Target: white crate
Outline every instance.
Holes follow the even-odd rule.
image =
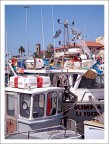
[[[14,87],[17,88],[18,86],[18,78],[20,77],[16,76],[11,76],[10,79],[9,83],[10,87]]]
[[[37,88],[37,78],[32,76],[27,76],[29,77],[19,77],[18,80],[18,88],[30,88],[28,87],[33,88]]]

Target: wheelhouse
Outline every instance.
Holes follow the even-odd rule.
[[[6,102],[6,133],[12,133],[16,131],[26,131],[48,127],[52,126],[59,125],[62,117],[62,100],[64,96],[64,88],[51,87],[45,88],[28,89],[24,89],[14,88],[7,87],[5,90]]]

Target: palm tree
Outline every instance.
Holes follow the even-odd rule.
[[[53,43],[52,45],[51,43],[47,45],[47,47],[48,51],[52,51],[54,48]]]
[[[22,58],[22,54],[25,53],[25,50],[23,46],[20,46],[20,48],[18,50]]]
[[[48,50],[46,50],[45,53],[45,58],[51,58],[52,55],[50,51]]]
[[[35,52],[33,54],[34,59],[35,58],[39,58],[38,54]]]

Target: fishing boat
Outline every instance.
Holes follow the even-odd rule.
[[[50,87],[50,81],[49,77],[40,76],[36,77],[32,76],[25,77],[19,76],[14,76],[10,78],[9,86],[5,88],[5,102],[6,107],[5,120],[5,138],[8,139],[80,139],[81,135],[76,131],[76,122],[73,120],[68,119],[66,122],[66,120],[63,116],[62,107],[62,103],[64,95],[64,88],[56,87]]]
[[[84,133],[83,122],[86,120],[90,120],[101,113],[104,112],[104,72],[100,70],[95,66],[96,70],[89,68],[79,68],[77,63],[72,67],[74,68],[68,68],[66,69],[62,68],[54,69],[50,69],[50,67],[46,67],[42,69],[23,69],[23,73],[17,73],[18,75],[27,76],[49,76],[51,81],[51,85],[55,87],[58,87],[65,88],[64,91],[64,98],[62,102],[62,111],[65,111],[64,115],[71,119],[76,121],[77,123],[77,128],[79,132],[83,135],[84,135]],[[96,71],[97,69],[99,73],[98,75],[97,71]]]

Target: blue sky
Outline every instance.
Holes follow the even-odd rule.
[[[63,22],[67,19],[70,24],[71,24],[73,20],[75,23],[74,28],[81,32],[81,33],[86,35],[85,40],[94,41],[95,41],[96,37],[103,36],[104,36],[104,5],[52,5],[42,5],[42,10],[43,26],[44,42],[42,39],[42,31],[41,10],[41,5],[29,5],[28,14],[28,34],[29,48],[31,55],[36,49],[36,43],[40,42],[41,46],[41,49],[43,49],[43,41],[44,43],[44,49],[46,49],[48,44],[50,43],[54,44],[53,37],[53,23],[54,20],[54,32],[55,34],[56,30],[61,29],[62,32],[60,36],[56,39],[55,40],[55,47],[59,47],[58,41],[62,41],[63,44],[64,37],[63,39],[64,33],[64,29],[63,25],[58,24],[57,20],[58,18]],[[27,49],[26,29],[26,9],[24,9],[24,5],[5,5],[5,25],[7,32],[7,48],[9,52],[13,55],[17,55],[18,53],[18,48],[22,45],[25,49],[27,54],[28,48]],[[70,40],[72,38],[71,33],[71,27],[69,27]],[[53,9],[53,20],[52,22],[52,7]]]

